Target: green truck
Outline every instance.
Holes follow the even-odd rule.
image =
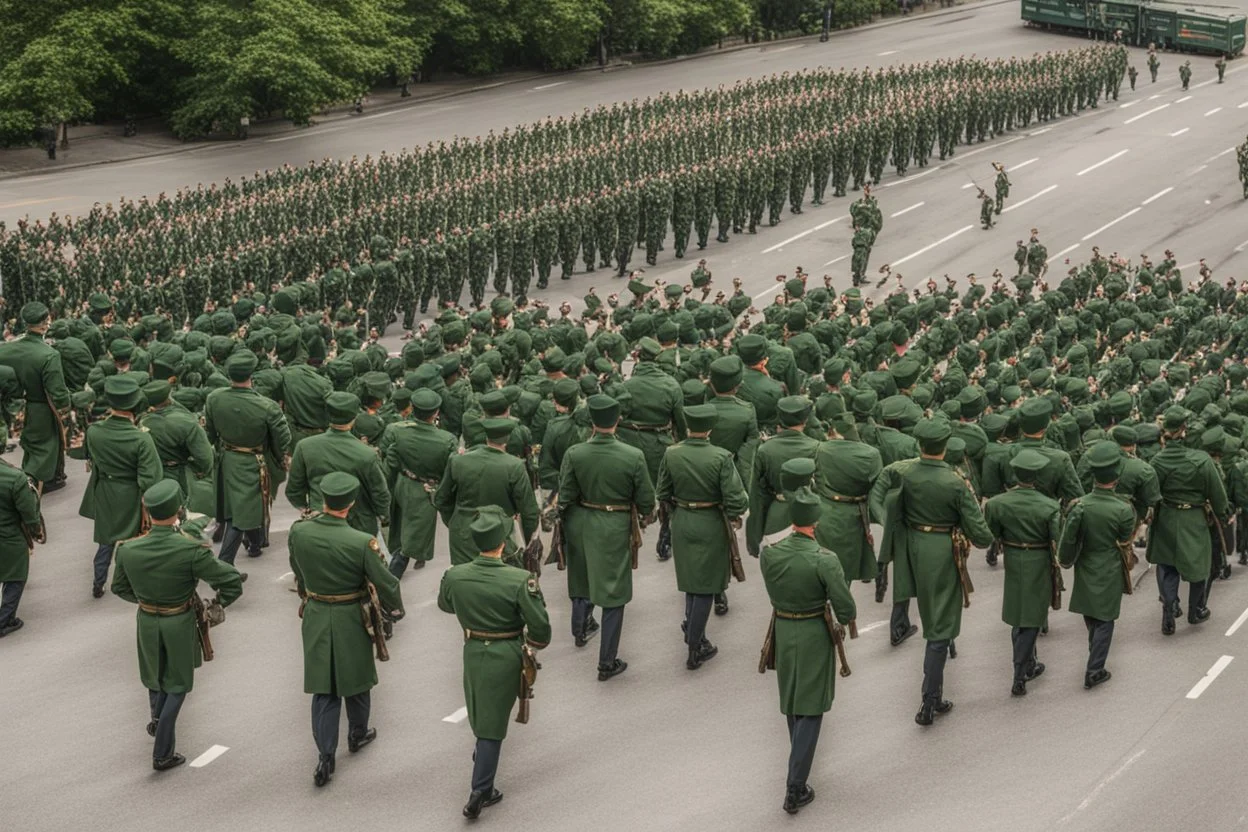
[[[1119,37],[1123,43],[1138,46],[1154,44],[1159,48],[1175,51],[1233,56],[1239,55],[1245,48],[1246,16],[1236,8],[1216,5],[1190,5],[1152,0],[1022,0],[1022,18],[1028,25],[1080,34],[1086,37],[1109,40]]]

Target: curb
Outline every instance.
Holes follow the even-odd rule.
[[[765,49],[773,45],[819,41],[820,34],[811,34],[757,43],[742,43],[725,48],[645,62],[586,66],[560,72],[549,72],[480,84],[410,100],[399,99],[389,104],[378,104],[370,112],[384,112],[400,108],[418,107],[426,103],[460,97],[542,78],[556,78],[590,72],[616,72],[639,68],[663,66],[754,49]],[[188,142],[183,145],[138,155],[99,159],[63,165],[50,169],[32,169],[17,171],[0,171],[0,181],[41,176],[53,176],[59,173],[110,164],[148,159],[221,147],[238,146],[309,129],[291,125],[260,138],[244,140],[226,140],[210,142]],[[1016,0],[969,0],[962,5],[915,15],[891,17],[860,26],[830,32],[830,39],[922,20],[964,13],[971,7],[989,7],[1011,3]],[[329,122],[320,122],[315,126],[350,119],[350,114]]]

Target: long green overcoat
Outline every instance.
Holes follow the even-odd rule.
[[[27,580],[31,551],[22,530],[23,525],[33,533],[40,527],[40,516],[39,496],[34,484],[24,471],[0,460],[0,583]]]
[[[480,507],[497,505],[509,519],[508,540],[513,539],[511,524],[516,516],[520,518],[523,541],[528,541],[539,527],[539,511],[525,465],[520,459],[494,447],[487,445],[450,458],[434,496],[434,503],[449,532],[451,563],[455,565],[469,562],[479,554],[473,542],[470,527]]]
[[[1052,564],[1055,548],[1061,533],[1061,511],[1057,502],[1031,486],[1021,485],[987,500],[984,509],[985,519],[995,539],[1003,542],[1005,574],[1002,607],[1002,620],[1013,627],[1043,627],[1046,622],[1051,598]],[[1034,549],[1010,546],[1009,543],[1042,544],[1044,548]]]
[[[847,581],[875,579],[878,569],[874,547],[868,537],[869,529],[866,524],[867,502],[871,490],[883,467],[880,451],[864,443],[834,438],[820,444],[816,454],[815,488],[822,501],[820,520],[816,528],[816,539],[822,547],[836,554]]]
[[[1074,586],[1069,603],[1069,611],[1103,621],[1112,621],[1119,617],[1124,584],[1119,543],[1131,544],[1136,516],[1129,505],[1109,491],[1098,488],[1074,503],[1067,513],[1059,545],[1059,559],[1063,567],[1074,566]]]
[[[90,477],[80,504],[79,514],[94,521],[93,541],[101,544],[114,542],[136,536],[140,532],[142,493],[163,479],[163,469],[154,443],[149,433],[134,425],[127,416],[111,416],[90,426],[85,437],[85,445],[91,468]]]
[[[1146,557],[1154,564],[1164,564],[1176,567],[1184,581],[1195,582],[1207,580],[1211,571],[1212,545],[1211,533],[1217,532],[1209,526],[1204,507],[1207,502],[1217,517],[1224,522],[1230,511],[1225,488],[1212,457],[1203,451],[1168,444],[1150,463],[1156,472],[1162,498],[1150,528]]]
[[[651,482],[657,479],[659,466],[668,447],[684,435],[683,396],[679,383],[654,362],[643,362],[636,366],[633,376],[621,385],[628,403],[626,407],[627,416],[621,421],[618,435],[620,440],[644,452]],[[656,428],[667,426],[667,430],[637,430],[633,426]]]
[[[359,495],[348,516],[348,522],[354,528],[371,535],[377,535],[379,517],[389,519],[391,497],[380,459],[375,451],[348,430],[339,430],[331,427],[318,436],[309,437],[297,445],[292,456],[284,494],[295,508],[319,511],[324,503],[318,487],[325,476],[335,472],[349,473],[360,481]]]
[[[173,480],[178,483],[185,498],[189,496],[193,482],[208,477],[211,473],[214,461],[214,455],[206,434],[195,415],[177,403],[171,403],[164,406],[150,410],[141,417],[139,423],[151,435],[162,464],[164,478]]]
[[[28,333],[22,337],[0,345],[0,364],[8,366],[14,370],[26,401],[24,426],[20,442],[23,452],[22,468],[34,481],[43,482],[52,480],[61,464],[63,450],[56,411],[66,411],[70,405],[70,393],[65,384],[60,355],[37,334]]]
[[[399,583],[386,566],[375,538],[350,526],[345,519],[326,514],[319,514],[293,524],[289,534],[290,562],[300,594],[347,595],[364,589],[368,580],[375,585],[380,603],[385,611],[401,611],[403,607]],[[308,599],[302,613],[302,636],[304,652],[304,693],[349,696],[369,691],[377,682],[374,648],[365,628],[360,603],[331,603]]]
[[[270,503],[275,496],[275,472],[284,466],[284,457],[290,448],[291,438],[287,421],[277,403],[248,388],[228,387],[214,391],[207,397],[204,408],[205,428],[209,441],[218,449],[217,477],[218,483],[218,516],[241,530],[262,528],[266,509],[261,497],[261,470],[266,469],[274,490],[268,495]],[[259,449],[259,454],[235,450],[229,448]]]
[[[761,442],[760,428],[753,405],[734,395],[714,395],[707,401],[717,409],[717,417],[710,436],[711,443],[733,453],[742,485],[749,484],[754,456]]]
[[[747,550],[751,555],[758,556],[763,536],[782,531],[791,525],[789,508],[783,497],[780,474],[783,462],[801,457],[814,459],[819,446],[819,441],[804,434],[802,428],[782,430],[761,443],[756,452],[749,484],[750,512],[746,525]]]
[[[384,466],[392,497],[388,543],[392,551],[400,552],[408,558],[426,561],[433,559],[438,514],[433,502],[433,495],[451,457],[456,454],[459,443],[457,437],[425,421],[404,421],[391,424],[382,440],[386,448]]]
[[[694,594],[718,594],[727,588],[730,577],[729,535],[737,535],[724,521],[742,517],[748,508],[748,497],[739,477],[733,456],[729,451],[711,444],[709,440],[691,438],[668,449],[660,468],[657,489],[657,501],[675,504],[671,522],[672,546],[678,591]],[[700,509],[682,507],[681,503],[715,503],[716,507]]]

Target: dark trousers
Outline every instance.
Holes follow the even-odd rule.
[[[1019,681],[1024,680],[1036,663],[1036,642],[1040,628],[1032,627],[1013,627],[1011,633],[1013,648],[1014,680]]]
[[[104,587],[107,582],[109,569],[112,559],[115,543],[103,543],[98,545],[93,561],[94,576],[92,584],[96,587]]]
[[[1107,658],[1111,643],[1114,629],[1114,621],[1102,621],[1084,615],[1084,621],[1088,631],[1089,647],[1089,655],[1086,672],[1090,674],[1103,669]]]
[[[821,729],[823,715],[787,715],[787,721],[791,745],[787,781],[787,788],[799,788],[805,785],[808,779]]]
[[[488,794],[493,790],[495,777],[499,761],[502,741],[477,738],[473,758],[474,762],[471,787],[472,792],[484,792]]]
[[[588,599],[582,598],[572,598],[571,624],[572,636],[577,637],[583,634],[592,615],[594,606]]]
[[[15,619],[19,604],[24,591],[25,581],[4,581],[3,589],[0,593],[0,628],[9,624]]]
[[[156,760],[167,759],[175,753],[175,737],[176,721],[185,698],[186,693],[166,693],[149,689],[149,703],[152,720],[156,721],[156,731],[152,757]]]
[[[323,756],[333,756],[336,752],[339,735],[339,727],[343,698],[330,694],[313,694],[312,703],[312,731],[319,753]],[[345,697],[348,721],[348,731],[350,735],[358,735],[364,733],[368,727],[371,699],[370,691],[360,694]]]
[[[230,523],[224,534],[219,556],[221,560],[233,565],[241,543],[246,539],[248,552],[260,551],[263,529],[242,530]]]
[[[691,649],[697,649],[706,641],[705,634],[707,624],[714,600],[715,595],[686,593],[686,607],[685,611],[686,623],[686,631],[685,640]]]
[[[943,699],[943,682],[945,665],[948,657],[950,641],[946,640],[926,641],[926,647],[924,657],[924,677],[922,687],[922,699],[925,704],[937,704]]]
[[[599,666],[604,667],[611,666],[617,658],[624,617],[624,606],[603,608],[601,628],[602,627],[600,647]]]
[[[1164,564],[1157,564],[1157,582],[1163,605],[1169,606],[1178,602],[1181,577],[1177,567]],[[1204,607],[1207,600],[1206,593],[1208,581],[1197,581],[1189,585],[1189,614]]]
[[[907,632],[912,625],[910,620],[909,613],[910,603],[908,599],[904,601],[894,602],[890,615],[890,633],[893,639],[899,638]]]

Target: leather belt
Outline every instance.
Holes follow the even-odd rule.
[[[1003,547],[1024,550],[1047,550],[1051,547],[1049,543],[1042,543],[1034,542],[1028,543],[1014,542],[1003,540],[1001,542]]]
[[[295,430],[306,432],[318,433],[326,430],[326,427],[304,425],[292,422],[290,422],[290,427]]]
[[[352,593],[332,595],[333,594],[320,594],[308,591],[305,592],[307,599],[330,604],[339,604],[359,601],[369,596],[365,591],[361,590]]]
[[[436,487],[440,483],[439,479],[422,477],[407,469],[402,469],[401,473],[405,477],[411,480]]]
[[[524,631],[497,632],[491,632],[479,631],[466,628],[464,631],[465,641],[471,640],[490,641],[498,641],[518,639]]]
[[[720,508],[720,503],[716,502],[698,502],[696,501],[690,502],[674,499],[673,502],[680,508],[688,510],[702,510],[716,508]]]
[[[866,502],[867,498],[866,496],[850,496],[837,494],[833,494],[828,497],[834,502],[843,503],[852,503],[854,504]]]
[[[785,502],[788,500],[784,493],[777,493],[773,496],[776,501]]]
[[[191,608],[192,603],[190,599],[180,605],[174,606],[161,606],[149,604],[141,601],[138,604],[139,608],[144,612],[155,615],[162,616],[171,616],[180,614],[186,612]]]
[[[621,427],[641,432],[648,432],[657,433],[670,432],[672,429],[672,425],[670,422],[662,425],[652,425],[627,422],[622,424]]]
[[[809,620],[819,618],[823,618],[825,610],[821,609],[807,612],[793,612],[778,610],[774,610],[774,613],[777,618],[788,620]]]
[[[609,512],[627,512],[632,510],[633,506],[630,504],[598,504],[582,500],[578,502],[580,506],[591,510]]]
[[[188,463],[183,461],[173,460],[167,460],[162,463],[164,468],[173,469],[185,467]]]
[[[954,526],[939,526],[918,524],[908,523],[909,528],[913,530],[925,533],[950,534],[954,531]]]
[[[1204,509],[1204,504],[1176,503],[1167,501],[1163,501],[1163,503],[1166,507],[1178,510],[1190,510],[1199,508]]]
[[[223,443],[224,449],[232,452],[256,455],[260,455],[264,453],[264,447],[249,447],[239,446],[228,443]]]

